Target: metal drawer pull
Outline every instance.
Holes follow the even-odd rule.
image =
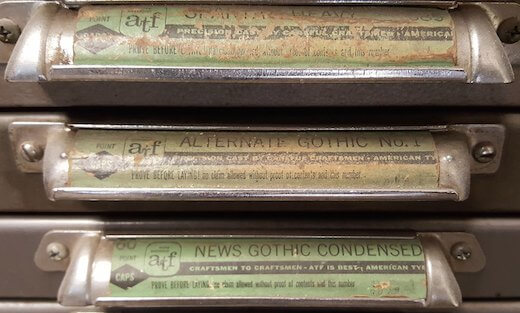
[[[66,271],[58,296],[58,302],[68,306],[90,305],[116,307],[240,306],[339,307],[420,308],[443,308],[458,307],[462,300],[460,291],[453,272],[477,272],[485,266],[485,257],[474,236],[466,233],[426,233],[392,236],[250,236],[123,235],[112,236],[95,232],[54,231],[45,235],[35,255],[35,263],[44,271]]]
[[[132,81],[266,81],[289,82],[367,82],[390,81],[459,81],[471,83],[507,83],[514,80],[512,64],[517,62],[518,45],[503,45],[496,33],[497,25],[505,15],[520,15],[520,4],[460,4],[451,9],[441,9],[433,7],[384,6],[254,6],[165,4],[157,5],[124,5],[83,6],[77,10],[67,8],[55,2],[37,5],[30,21],[25,26],[6,68],[5,77],[8,81],[109,80]]]
[[[21,169],[30,172],[42,172],[47,193],[51,200],[307,200],[465,200],[469,195],[471,174],[495,172],[499,165],[505,129],[499,125],[461,125],[422,127],[344,128],[264,128],[113,125],[48,124],[16,122],[10,126],[14,148],[18,150],[18,164]],[[44,148],[45,152],[32,151],[25,143]],[[43,155],[43,161],[29,162],[33,154]]]

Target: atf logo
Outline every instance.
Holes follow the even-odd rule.
[[[180,259],[182,250],[181,245],[176,242],[158,242],[149,244],[146,249],[144,271],[151,276],[170,276],[174,275],[178,272],[180,265]]]
[[[142,8],[131,8],[122,11],[120,27],[120,31],[125,35],[132,37],[140,37],[144,35],[157,36],[164,32],[166,20],[166,7],[144,7]]]
[[[148,139],[127,139],[125,142],[124,154],[129,155],[137,156],[139,155],[144,157],[157,156],[164,156],[164,140]]]

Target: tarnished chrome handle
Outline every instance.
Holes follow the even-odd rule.
[[[460,81],[472,83],[508,83],[514,79],[511,62],[518,53],[519,45],[508,45],[506,50],[496,33],[495,17],[491,19],[489,15],[499,11],[520,16],[520,5],[509,3],[507,8],[480,4],[461,4],[450,10],[425,6],[421,7],[399,6],[249,6],[176,4],[119,6],[115,5],[83,6],[78,10],[65,8],[56,2],[36,7],[31,20],[25,27],[5,71],[6,80],[14,81],[97,80],[148,81],[266,81],[289,82],[367,82],[390,81]]]
[[[54,231],[45,235],[35,255],[36,264],[44,271],[66,271],[57,299],[64,305],[78,306],[89,305],[116,307],[240,306],[329,307],[429,308],[444,308],[457,307],[461,302],[461,294],[453,272],[475,272],[484,268],[485,258],[479,244],[472,235],[463,233],[425,233],[391,236],[268,236],[124,235],[114,236],[97,232]],[[471,253],[471,258],[463,259],[461,253]],[[463,245],[464,251],[452,250],[458,245]],[[63,257],[56,258],[61,252]]]
[[[315,128],[264,127],[260,128],[179,126],[115,125],[94,125],[17,122],[11,125],[11,135],[14,147],[20,152],[17,157],[19,167],[26,172],[43,172],[44,185],[50,199],[55,200],[271,200],[279,201],[296,200],[324,200],[328,201],[349,200],[366,201],[389,200],[464,200],[469,196],[471,174],[492,173],[499,167],[505,129],[499,125],[461,125],[421,127]],[[44,161],[28,160],[28,155],[39,151]]]

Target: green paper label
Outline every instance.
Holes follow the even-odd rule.
[[[429,131],[350,131],[334,132],[328,131],[254,132],[232,131],[128,131],[78,130],[74,136],[74,142],[68,152],[69,168],[68,187],[138,188],[221,189],[251,190],[266,189],[308,189],[319,190],[329,189],[342,190],[365,189],[409,190],[437,189],[439,182],[439,167],[435,144]]]
[[[411,300],[425,299],[427,291],[424,254],[420,241],[416,239],[286,238],[171,238],[122,239],[113,241],[112,266],[109,291],[111,297],[127,297],[210,298],[228,297],[331,299],[367,298],[399,298]]]
[[[376,67],[394,66],[405,67],[453,67],[456,63],[456,50],[453,20],[447,11],[433,8],[340,6],[260,6],[216,5],[134,5],[130,6],[88,6],[80,8],[77,19],[74,47],[74,63],[90,65],[145,65],[195,67],[246,67],[327,68]]]

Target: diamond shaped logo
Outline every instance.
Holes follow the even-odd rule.
[[[147,279],[149,275],[131,266],[131,265],[126,264],[111,272],[110,283],[119,287],[126,290],[126,289],[131,288]]]
[[[97,179],[102,180],[123,169],[124,167],[124,162],[118,157],[113,155],[106,151],[100,151],[84,159],[78,160],[77,163],[79,168],[86,172],[94,175]]]
[[[101,24],[96,24],[76,32],[76,43],[90,52],[95,54],[112,46],[120,42],[116,39],[123,36],[123,35]]]

